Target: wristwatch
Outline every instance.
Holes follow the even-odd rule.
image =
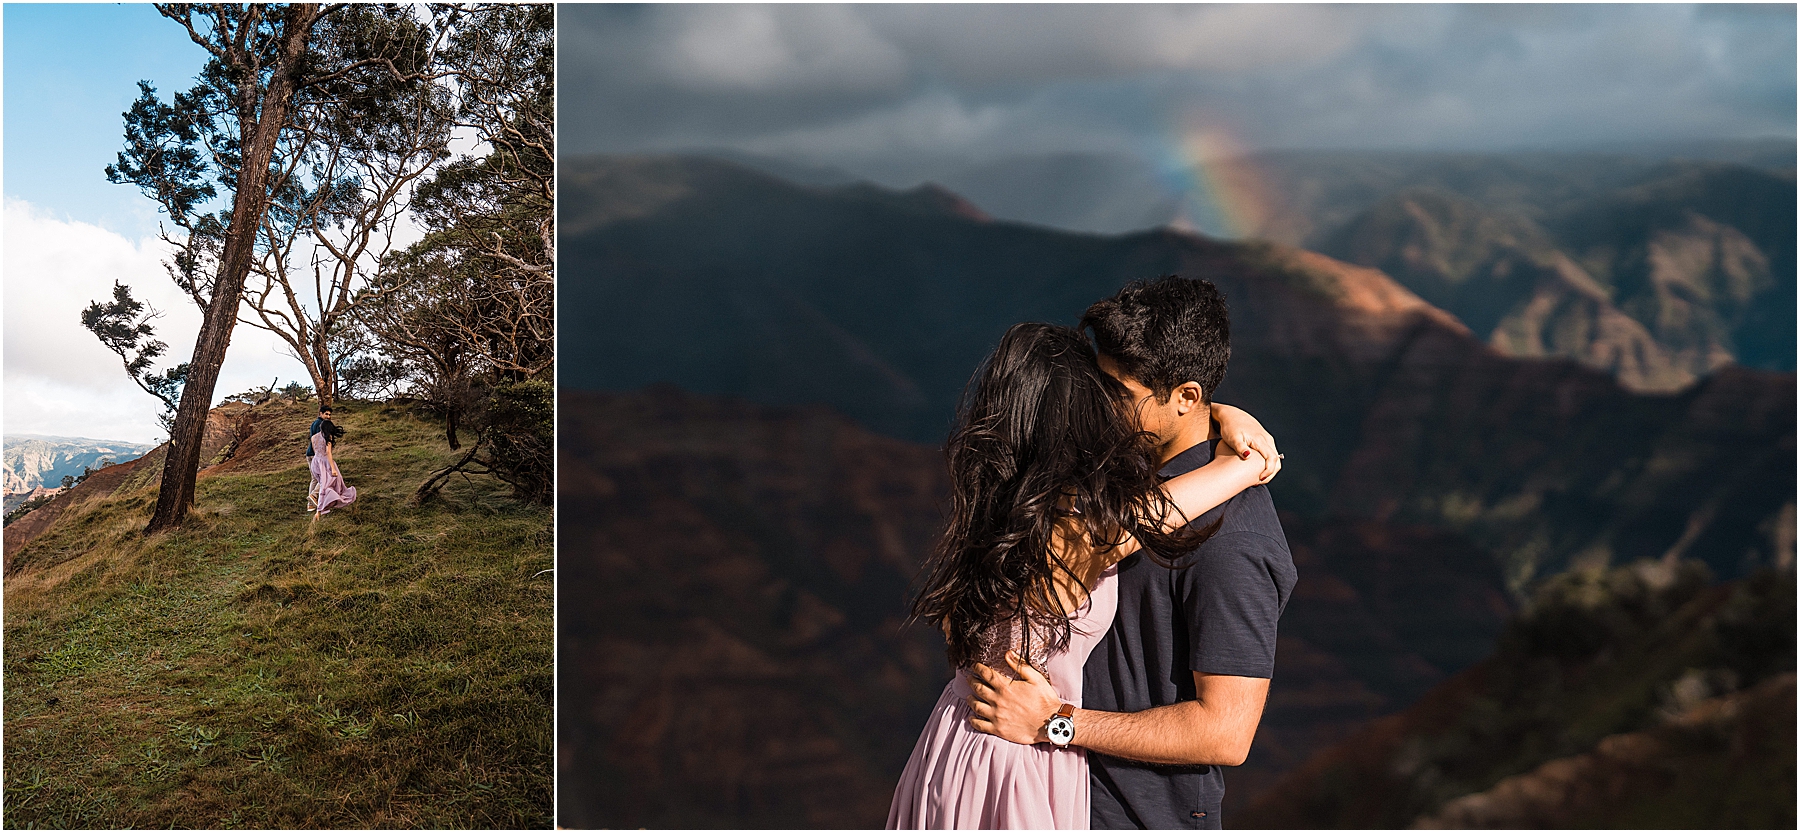
[[[1064,703],[1055,714],[1048,721],[1046,725],[1046,733],[1050,742],[1059,747],[1065,747],[1072,742],[1075,732],[1075,727],[1072,718],[1074,707],[1070,704]]]

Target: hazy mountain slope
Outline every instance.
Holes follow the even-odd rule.
[[[559,729],[560,823],[577,827],[878,827],[917,732],[947,677],[940,640],[928,627],[903,630],[906,589],[940,525],[946,475],[936,450],[870,434],[824,409],[779,411],[662,388],[624,397],[565,391],[560,395],[559,456],[559,675],[563,704]]]
[[[40,487],[27,492],[5,493],[3,503],[6,516],[12,516],[16,509],[24,509],[28,513],[32,507],[41,506],[62,489],[60,487],[50,488]]]
[[[1598,190],[1579,198],[1495,194],[1479,184],[1450,182],[1393,192],[1315,241],[1321,251],[1352,262],[1381,268],[1429,300],[1453,312],[1509,356],[1565,355],[1612,374],[1634,390],[1675,390],[1730,361],[1775,371],[1794,369],[1794,182],[1792,170],[1778,173],[1724,164],[1672,163],[1648,168],[1620,187]]]
[[[138,457],[152,449],[154,445],[82,438],[23,435],[9,435],[4,438],[4,491],[8,493],[29,492],[37,487],[57,487],[65,475],[80,477],[85,469],[98,469],[103,459],[121,463]]]
[[[1602,195],[1570,208],[1546,221],[1564,247],[1610,290],[1616,305],[1645,325],[1664,347],[1692,367],[1729,361],[1766,369],[1791,370],[1795,368],[1795,181],[1793,171],[1774,173],[1739,166],[1690,164],[1663,167],[1633,187]]]
[[[877,431],[921,442],[940,442],[966,377],[1009,324],[1024,320],[1074,322],[1083,308],[1129,280],[1174,272],[1208,277],[1225,291],[1232,308],[1235,356],[1219,398],[1252,408],[1282,440],[1290,465],[1275,487],[1279,506],[1308,515],[1333,514],[1458,530],[1501,559],[1514,586],[1569,564],[1661,556],[1673,548],[1734,576],[1792,550],[1775,523],[1793,504],[1794,378],[1733,369],[1669,398],[1635,395],[1574,362],[1511,360],[1492,351],[1449,316],[1379,272],[1269,243],[1231,244],[1168,231],[1105,238],[982,220],[942,192],[804,188],[721,162],[671,157],[568,160],[562,193],[568,216],[560,252],[570,268],[558,290],[565,316],[594,324],[565,328],[564,386],[619,390],[660,382],[767,403],[828,403]]]
[[[1682,172],[1727,169],[1764,177],[1792,177],[1794,145],[1788,141],[1786,165],[1762,165],[1770,157],[1748,145],[1748,153],[1682,154],[1677,147],[1645,153],[1532,151],[1479,153],[1386,151],[1269,151],[1215,164],[1210,175],[1227,178],[1241,188],[1254,188],[1271,206],[1251,236],[1314,248],[1357,216],[1392,195],[1410,190],[1428,190],[1459,195],[1490,211],[1517,214],[1553,229],[1560,215],[1613,194]]]
[[[1170,189],[1170,180],[1134,157],[1071,153],[1036,156],[1022,156],[952,167],[934,179],[997,217],[1069,230],[1114,234],[1140,231],[1168,225],[1181,214],[1180,195]]]
[[[1703,569],[1670,561],[1600,572],[1578,571],[1552,581],[1504,636],[1494,656],[1433,691],[1405,713],[1377,721],[1318,756],[1274,786],[1236,819],[1244,827],[1305,828],[1440,826],[1791,827],[1794,819],[1794,574],[1790,566],[1724,585],[1708,586]]]
[[[1634,390],[1676,390],[1727,361],[1784,372],[1794,368],[1794,193],[1792,141],[1764,140],[1635,146],[1579,152],[1448,153],[1388,151],[1272,151],[1180,169],[1122,154],[1074,153],[1018,156],[974,163],[940,161],[921,170],[995,217],[1081,232],[1124,233],[1189,221],[1218,223],[1212,213],[1231,212],[1232,233],[1314,248],[1353,263],[1379,266],[1435,304],[1452,311],[1501,351],[1516,356],[1566,356],[1610,373]],[[818,185],[845,183],[765,160],[747,159],[751,167]],[[1400,251],[1428,240],[1427,251],[1409,261]],[[1188,217],[1181,201],[1191,189],[1199,215]],[[1433,290],[1447,280],[1462,287],[1454,298]]]
[[[1534,220],[1570,204],[1633,182],[1652,166],[1647,160],[1617,156],[1553,154],[1502,154],[1341,151],[1275,151],[1254,155],[1220,165],[1226,172],[1266,192],[1275,207],[1252,233],[1256,236],[1296,245],[1315,246],[1388,196],[1405,191],[1424,190],[1455,194],[1494,211],[1518,214]]]
[[[1348,261],[1381,269],[1429,301],[1453,313],[1503,354],[1524,357],[1566,356],[1612,376],[1631,389],[1643,391],[1678,391],[1715,366],[1710,362],[1678,364],[1643,325],[1613,305],[1610,292],[1558,248],[1548,232],[1521,214],[1487,210],[1472,200],[1439,190],[1409,190],[1387,197],[1322,241],[1321,251]]]
[[[1457,330],[1456,322],[1383,276],[1298,251],[1263,245],[1231,245],[1166,231],[1108,239],[976,219],[928,191],[890,192],[869,187],[811,190],[710,160],[652,157],[567,165],[565,245],[578,270],[563,293],[598,326],[570,328],[566,336],[585,357],[564,375],[576,387],[619,388],[666,380],[699,391],[742,392],[761,401],[830,401],[879,430],[924,441],[941,440],[957,395],[976,362],[1011,322],[1034,319],[1072,322],[1087,304],[1130,280],[1184,268],[1207,270],[1231,293],[1242,338],[1287,353],[1340,364],[1361,377],[1422,321]]]
[[[1233,206],[1238,221],[1252,223],[1251,236],[1311,246],[1383,198],[1411,188],[1433,188],[1461,194],[1495,210],[1522,210],[1532,218],[1607,190],[1628,186],[1665,163],[1728,163],[1770,172],[1791,171],[1796,161],[1794,140],[1765,139],[1675,143],[1641,143],[1551,151],[1451,152],[1327,150],[1277,150],[1200,163],[1176,156],[1153,158],[1128,153],[1072,152],[1012,155],[993,159],[864,159],[852,166],[865,178],[894,183],[934,181],[964,195],[997,217],[1080,232],[1123,233],[1167,225],[1180,217],[1184,192],[1224,187],[1230,194],[1200,193],[1199,199],[1254,199],[1260,206]],[[696,154],[720,157],[788,180],[813,185],[842,185],[857,179],[843,170],[729,151],[705,150]]]

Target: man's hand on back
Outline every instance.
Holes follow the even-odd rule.
[[[1237,766],[1243,763],[1259,724],[1269,687],[1269,679],[1195,673],[1197,699],[1132,713],[1107,712],[1082,709],[1075,710],[1076,735],[1072,745],[1120,758],[1163,764]],[[972,728],[1020,744],[1044,742],[1043,727],[1061,705],[1060,696],[1042,674],[1008,654],[1008,662],[1023,679],[1015,680],[979,663],[970,671]]]
[[[970,719],[971,727],[1021,745],[1047,741],[1043,729],[1062,704],[1061,696],[1041,672],[1020,660],[1013,651],[1006,654],[1007,663],[1021,679],[1015,680],[983,664],[974,664],[968,679],[973,693],[970,703],[973,714]]]

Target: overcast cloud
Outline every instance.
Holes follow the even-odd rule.
[[[118,358],[78,324],[81,312],[93,300],[109,300],[115,280],[132,286],[134,297],[165,313],[155,324],[159,338],[170,346],[156,366],[159,371],[190,358],[202,316],[167,276],[162,265],[168,247],[155,237],[134,241],[99,226],[57,217],[22,200],[8,199],[4,207],[6,279],[4,321],[5,381],[5,428],[7,433],[89,437],[134,442],[159,442],[166,438],[157,420],[162,404],[129,381]],[[269,383],[274,377],[305,380],[304,371],[272,334],[246,326],[237,327],[217,388],[219,397]]]
[[[1502,149],[1638,141],[1795,135],[1795,15],[1794,6],[1373,6],[868,5],[858,6],[575,5],[560,10],[560,147],[566,152],[617,152],[722,147],[836,164],[905,156],[977,158],[1060,150],[1135,151],[1194,129],[1224,130],[1248,148]]]

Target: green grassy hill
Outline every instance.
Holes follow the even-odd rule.
[[[553,596],[551,512],[547,507],[519,505],[502,484],[479,478],[452,482],[440,500],[420,508],[408,502],[420,481],[451,458],[435,425],[394,404],[339,403],[336,421],[349,431],[338,451],[339,467],[360,498],[314,523],[304,507],[308,476],[303,450],[311,407],[274,401],[237,416],[235,453],[201,473],[197,510],[181,530],[147,539],[140,533],[153,506],[162,452],[58,496],[54,521],[21,547],[9,535],[5,587],[5,826],[10,827],[348,827],[503,828],[548,827],[551,823]]]

